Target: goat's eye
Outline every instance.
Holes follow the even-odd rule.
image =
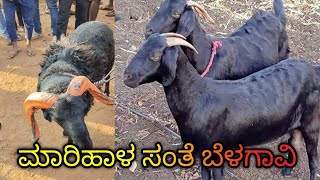
[[[180,18],[181,14],[179,12],[175,12],[171,15],[175,18]]]
[[[159,53],[155,53],[151,54],[151,55],[150,59],[154,61],[160,61],[161,57],[161,54]]]

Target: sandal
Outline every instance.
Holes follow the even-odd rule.
[[[20,34],[17,34],[17,41],[22,41],[22,38]]]
[[[115,16],[115,11],[113,10],[108,12],[107,12],[106,16],[111,17]]]
[[[110,7],[109,4],[104,4],[100,6],[100,10],[106,10],[110,11],[113,10],[113,7]]]
[[[14,51],[10,51],[9,54],[8,59],[12,59],[18,55],[21,51],[20,48],[19,50],[12,52]]]
[[[33,51],[35,50],[27,50],[27,55],[31,57],[36,55],[37,54]]]

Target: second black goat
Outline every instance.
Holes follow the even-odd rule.
[[[256,13],[241,27],[226,38],[218,38],[208,35],[202,26],[199,22],[193,9],[192,8],[199,10],[207,17],[209,16],[202,7],[193,1],[181,0],[164,0],[159,9],[151,19],[146,28],[146,38],[153,33],[160,33],[175,32],[183,35],[187,37],[187,41],[193,45],[199,53],[198,54],[187,48],[183,49],[190,61],[200,74],[205,71],[209,63],[213,45],[213,41],[222,41],[222,47],[218,50],[211,67],[206,76],[215,79],[228,79],[233,80],[241,78],[277,63],[282,60],[288,58],[289,52],[288,38],[286,30],[286,18],[282,0],[274,0],[274,13],[260,10]]]
[[[188,58],[179,46],[180,45],[194,49],[191,44],[179,38],[182,35],[162,34],[152,34],[143,45],[129,64],[124,73],[125,77],[124,83],[128,86],[134,88],[145,83],[156,81],[163,85],[169,107],[177,123],[183,143],[192,143],[195,147],[195,153],[199,158],[201,150],[211,149],[212,144],[217,141],[222,143],[226,149],[233,149],[239,144],[250,146],[268,142],[291,132],[290,143],[295,147],[296,142],[301,140],[301,134],[305,141],[309,161],[310,175],[310,180],[316,180],[316,174],[318,167],[318,154],[317,150],[320,124],[319,78],[320,68],[312,66],[305,61],[294,59],[286,60],[241,79],[232,81],[226,80],[215,80],[201,77],[196,70],[189,62]],[[202,168],[202,178],[206,180],[212,178],[211,171],[215,180],[223,180],[223,167],[221,168]],[[292,169],[285,168],[282,173],[288,175]],[[293,157],[289,156],[289,162]]]

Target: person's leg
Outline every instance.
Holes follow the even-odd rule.
[[[61,36],[66,36],[67,29],[69,18],[70,10],[72,2],[72,0],[63,0],[59,1],[59,14],[58,18],[57,33],[57,37],[59,41]]]
[[[92,0],[89,0],[89,5],[87,15],[87,21],[91,21],[89,19],[90,14],[90,10],[92,2]]]
[[[52,34],[54,38],[57,36],[57,28],[59,13],[58,15],[58,10],[57,1],[55,0],[46,0],[46,2],[50,11],[51,24]]]
[[[115,16],[114,5],[113,1],[114,2],[113,0],[109,0],[109,4],[107,10],[108,11],[106,15],[107,16],[111,16],[109,17]]]
[[[101,10],[109,10],[107,11],[113,10],[113,2],[110,2],[110,0],[109,1],[109,3],[103,3],[100,7]]]
[[[87,16],[89,4],[89,1],[87,0],[76,0],[76,16],[75,29],[80,25],[86,22],[87,22]]]
[[[33,27],[33,5],[34,5],[33,1],[27,0],[16,0],[20,3],[17,4],[21,7],[22,16],[25,26],[26,31],[27,47],[27,52],[29,56],[34,56],[35,54],[35,53],[32,47],[31,42],[34,25]]]
[[[45,5],[45,13],[48,14],[50,13],[47,3]]]
[[[101,0],[92,0],[90,6],[89,11],[88,15],[89,13],[89,17],[88,20],[91,21],[95,21],[97,17],[99,11],[100,1]]]
[[[17,42],[17,35],[15,23],[15,15],[16,7],[17,5],[15,1],[13,2],[12,2],[9,0],[3,0],[4,13],[5,13],[6,26],[10,39],[12,43],[13,47],[12,51],[9,52],[10,54],[9,58],[13,58],[14,57],[20,52]]]
[[[41,34],[42,31],[41,26],[40,16],[39,7],[39,0],[33,0],[33,15],[34,29],[36,33]]]
[[[6,24],[2,11],[1,3],[0,5],[0,32],[3,37],[7,40],[10,40],[9,42],[11,42],[10,38],[6,28]]]
[[[114,7],[114,0],[109,0],[109,9],[111,10],[112,9],[113,11]]]
[[[21,7],[19,6],[17,6],[16,9],[16,11],[18,19],[18,23],[20,27],[24,27],[24,23],[22,17]]]

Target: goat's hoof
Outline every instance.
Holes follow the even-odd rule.
[[[291,169],[287,168],[283,168],[281,172],[282,176],[287,177],[291,176]]]

